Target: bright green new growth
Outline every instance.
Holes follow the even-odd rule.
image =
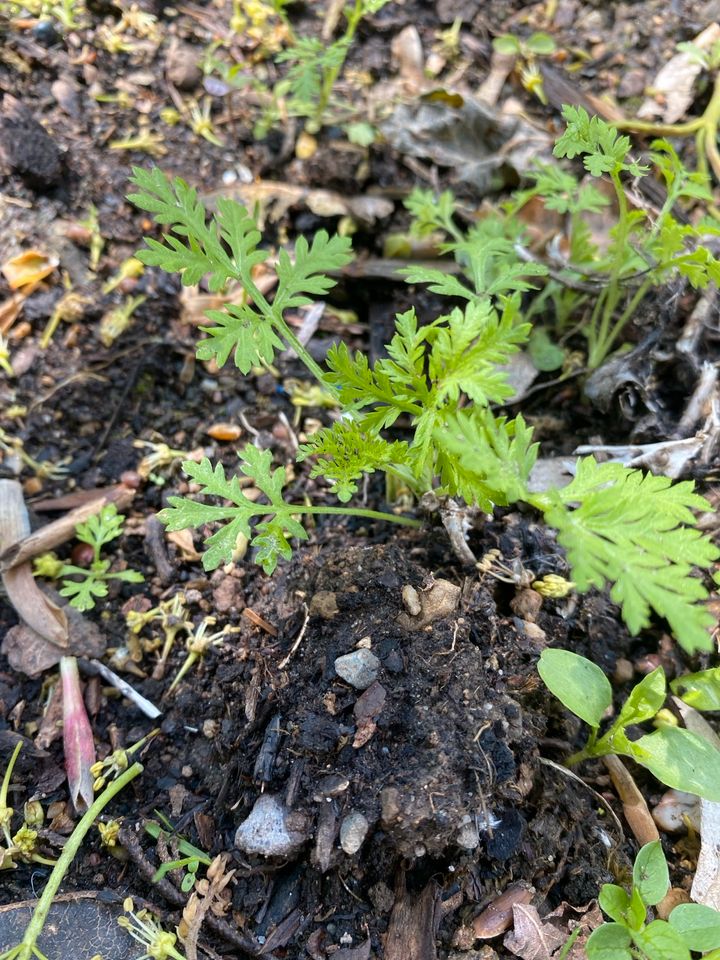
[[[585,949],[589,960],[690,960],[692,951],[706,953],[706,960],[717,960],[720,943],[720,913],[710,907],[695,903],[681,903],[671,911],[667,921],[658,919],[647,924],[647,909],[660,903],[670,888],[669,872],[660,841],[656,840],[643,846],[638,853],[634,864],[631,892],[616,884],[603,884],[599,897],[599,903],[603,911],[612,919],[596,928],[589,937]]]
[[[666,696],[666,679],[662,667],[657,668],[634,687],[608,731],[600,737],[599,728],[605,714],[612,703],[612,688],[600,667],[572,651],[559,649],[545,649],[541,655],[537,668],[545,685],[567,708],[591,727],[587,745],[567,762],[574,764],[586,759],[614,754],[630,757],[668,786],[704,797],[715,802],[720,801],[720,753],[708,741],[684,728],[662,725],[652,733],[631,741],[626,734],[627,727],[651,720],[663,706]]]
[[[453,239],[447,246],[462,263],[472,287],[440,272],[413,268],[407,278],[466,302],[420,327],[413,308],[400,315],[385,357],[371,365],[362,353],[352,354],[343,342],[330,350],[324,370],[308,355],[283,318],[284,311],[327,293],[333,283],[326,274],[347,264],[351,257],[349,240],[319,232],[310,244],[302,237],[296,242],[294,259],[283,249],[278,255],[276,294],[271,304],[254,283],[253,267],[267,259],[257,227],[244,208],[222,199],[210,220],[195,191],[178,179],[170,183],[159,170],[134,170],[138,191],[129,198],[169,229],[161,241],[148,239],[141,261],[180,273],[184,284],[196,283],[205,275],[214,291],[232,280],[241,282],[248,298],[242,305],[211,312],[197,356],[223,364],[232,356],[241,373],[273,360],[276,351],[290,346],[320,386],[339,401],[341,417],[302,444],[297,460],[315,459],[310,475],[325,478],[341,503],[351,499],[363,475],[382,469],[419,497],[431,490],[441,496],[458,497],[486,511],[523,500],[545,514],[568,552],[573,578],[581,590],[609,585],[633,634],[649,624],[652,611],[666,618],[687,650],[710,649],[711,614],[697,603],[708,595],[701,581],[691,574],[694,567],[708,568],[720,552],[694,528],[694,511],[708,508],[691,483],[677,483],[589,458],[578,462],[575,480],[565,489],[532,494],[527,483],[538,451],[524,418],[496,417],[490,408],[513,395],[502,367],[528,338],[532,327],[520,317],[521,293],[531,289],[531,279],[547,274],[546,267],[516,260],[515,248],[519,230],[512,221],[480,223],[464,237],[454,225],[452,199],[447,193],[437,201],[420,193],[411,201],[421,229],[432,230],[438,218]],[[207,570],[231,561],[239,538],[250,538],[267,573],[292,552],[290,539],[307,537],[298,515],[316,513],[347,514],[417,525],[414,519],[367,510],[286,503],[283,498],[284,470],[271,470],[271,454],[249,446],[240,453],[240,471],[264,494],[266,503],[248,499],[238,477],[227,477],[221,465],[186,463],[183,467],[204,494],[227,502],[218,507],[175,496],[160,517],[171,530],[219,523],[202,561]],[[596,163],[624,164],[616,138],[602,137]],[[389,440],[383,433],[400,419],[412,430],[408,441]],[[585,203],[598,203],[595,193],[584,190]]]
[[[82,567],[70,564],[64,564],[60,567],[58,576],[63,578],[80,576],[79,580],[63,579],[63,585],[59,592],[61,596],[68,597],[71,605],[81,611],[86,611],[94,608],[96,599],[108,596],[108,581],[113,580],[135,583],[144,582],[144,577],[139,572],[130,570],[118,571],[110,571],[111,561],[100,557],[101,548],[122,534],[125,517],[117,513],[115,504],[106,504],[100,512],[77,526],[76,531],[77,539],[93,547],[93,558],[89,567]]]
[[[517,191],[502,213],[482,219],[464,232],[457,227],[455,201],[450,191],[436,199],[430,191],[416,189],[405,204],[413,216],[412,232],[423,236],[440,230],[450,238],[440,249],[453,254],[475,289],[470,292],[456,277],[446,277],[441,271],[409,270],[406,275],[411,281],[429,282],[431,290],[456,296],[495,294],[491,281],[503,283],[507,277],[546,276],[547,267],[533,262],[532,253],[523,247],[523,226],[515,215],[534,198],[541,199],[545,207],[567,217],[569,248],[530,305],[529,314],[547,315],[551,303],[556,317],[555,336],[577,325],[588,341],[587,367],[595,370],[617,346],[622,332],[651,289],[681,275],[696,289],[720,281],[720,263],[702,243],[705,235],[718,233],[717,224],[681,224],[672,212],[680,200],[712,200],[706,175],[686,170],[673,147],[666,140],[654,140],[649,159],[666,184],[667,197],[655,218],[629,204],[622,178],[647,176],[651,167],[637,163],[631,156],[631,141],[598,117],[590,117],[583,108],[567,106],[562,109],[568,126],[553,148],[556,157],[581,158],[589,175],[609,180],[615,195],[617,219],[604,252],[595,244],[585,215],[599,213],[611,200],[592,183],[581,184],[573,174],[556,166],[540,164],[526,175],[532,185]],[[557,350],[558,359],[545,369],[554,369],[562,365],[562,354]],[[485,273],[478,271],[478,264],[484,256]]]

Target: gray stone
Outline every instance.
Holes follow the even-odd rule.
[[[336,659],[334,664],[337,675],[357,689],[363,690],[368,688],[377,678],[380,665],[379,659],[369,650],[362,648]]]
[[[355,854],[361,847],[367,835],[369,828],[369,823],[366,817],[358,811],[353,811],[343,818],[340,830],[340,843],[342,848],[345,853],[351,856]]]
[[[293,855],[306,840],[308,835],[305,826],[305,818],[288,810],[280,798],[275,795],[264,793],[259,796],[248,818],[238,827],[235,837],[235,847],[247,853],[265,856],[287,857]]]

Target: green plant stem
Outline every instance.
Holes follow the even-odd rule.
[[[4,812],[8,809],[8,792],[13,770],[18,756],[22,748],[22,741],[18,741],[6,768],[5,774],[0,789],[0,816],[2,819],[2,827],[8,848],[12,845],[12,838],[9,825],[10,817],[6,821]]]
[[[322,125],[322,120],[328,105],[332,91],[339,75],[344,66],[348,50],[353,39],[358,26],[363,16],[363,0],[355,0],[355,7],[348,15],[348,21],[346,31],[340,42],[345,43],[345,55],[340,63],[328,69],[324,73],[321,85],[321,90],[313,116],[307,126],[308,132],[317,132]]]
[[[393,522],[398,524],[415,528],[422,528],[422,522],[413,518],[393,514],[364,508],[313,506],[298,505],[297,512],[293,503],[292,508],[293,512],[308,514],[325,514],[351,516]]]
[[[247,277],[241,276],[237,278],[244,286],[247,293],[263,314],[275,327],[277,331],[285,340],[308,370],[326,390],[336,397],[337,393],[335,388],[326,382],[325,375],[322,369],[303,346],[297,337],[284,320],[281,306],[271,305],[255,284]]]
[[[596,369],[604,360],[615,336],[617,323],[611,332],[610,326],[620,295],[620,277],[625,259],[625,248],[629,232],[628,215],[628,203],[619,173],[612,172],[611,179],[617,198],[619,218],[615,242],[616,250],[607,287],[598,299],[590,326],[591,342],[588,358],[588,366],[590,370]],[[602,302],[602,307],[597,306]]]
[[[712,96],[702,116],[682,123],[674,124],[664,124],[632,119],[612,122],[618,130],[625,130],[660,137],[686,136],[695,133],[697,138],[699,165],[703,163],[706,156],[717,179],[720,180],[720,153],[717,146],[718,127],[720,123],[720,71],[715,78]]]
[[[143,771],[143,766],[139,763],[135,763],[102,791],[80,820],[67,841],[52,871],[25,931],[21,944],[0,955],[0,960],[30,960],[33,955],[42,956],[36,945],[57,892],[86,835],[99,815],[110,801],[129,783]]]

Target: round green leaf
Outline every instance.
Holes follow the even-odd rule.
[[[617,923],[608,923],[596,928],[589,937],[585,947],[588,960],[632,960],[632,955],[629,949],[631,942],[630,934],[624,927]]]
[[[640,723],[653,717],[663,705],[666,695],[666,680],[663,668],[659,666],[633,688],[622,707],[617,722],[617,726],[622,727],[635,723]]]
[[[670,883],[667,864],[660,841],[656,840],[643,846],[636,857],[633,869],[633,884],[638,891],[645,905],[652,906],[660,902],[668,891]]]
[[[615,884],[604,884],[601,888],[598,898],[598,901],[601,908],[611,919],[619,923],[624,923],[625,918],[625,914],[630,904],[630,899],[628,894],[625,889]]]
[[[529,338],[527,349],[533,364],[538,371],[549,372],[557,370],[562,367],[565,357],[565,352],[552,341],[545,327],[534,327]]]
[[[544,56],[552,54],[556,50],[556,45],[554,40],[549,34],[538,32],[533,34],[526,40],[524,44],[528,51],[535,55]]]
[[[640,932],[634,935],[635,942],[643,951],[648,960],[691,960],[689,951],[680,936],[667,922],[660,920],[655,920]]]
[[[511,55],[517,55],[520,51],[520,44],[518,39],[511,34],[504,34],[493,39],[493,49],[500,54]]]
[[[571,651],[559,649],[545,649],[541,655],[538,665],[538,671],[543,681],[550,691],[572,712],[591,726],[598,727],[605,712],[612,703],[612,689],[610,683],[600,667],[589,660]]]
[[[720,803],[720,752],[706,740],[683,728],[675,727],[663,727],[650,734],[628,744],[628,754],[666,785]]]
[[[677,906],[671,913],[668,921],[672,927],[680,936],[686,946],[691,950],[703,952],[720,948],[720,913],[714,909],[705,905],[697,903],[685,903]]]
[[[705,710],[716,711],[720,710],[720,668],[717,667],[695,673],[685,675],[676,679],[671,682],[671,688],[676,695],[680,696],[683,701],[696,709],[701,711]]]

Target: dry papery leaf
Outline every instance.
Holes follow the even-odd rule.
[[[0,270],[3,274],[12,290],[18,290],[29,285],[35,284],[51,274],[58,265],[59,261],[57,257],[46,254],[41,251],[31,249],[15,256],[6,261],[0,266]]]
[[[701,844],[696,871],[691,890],[692,900],[720,911],[720,803],[700,798],[700,820]],[[720,750],[720,739],[706,720],[693,708],[676,697],[672,697],[673,701],[680,713],[687,729],[702,737]]]
[[[2,572],[2,581],[9,601],[24,622],[46,640],[62,648],[68,647],[68,624],[65,612],[42,592],[34,579],[30,562],[26,561]],[[0,480],[0,551],[11,547],[28,536],[30,532],[30,524],[21,484],[14,480]]]
[[[557,909],[541,918],[538,909],[531,904],[518,903],[513,906],[513,930],[506,935],[503,944],[509,951],[524,960],[552,960],[562,948],[579,923],[584,929],[574,943],[567,960],[585,959],[584,945],[591,931],[602,923],[602,914],[594,901],[584,907],[577,908],[563,902]]]
[[[661,118],[664,123],[675,123],[681,119],[694,101],[694,85],[697,78],[704,69],[701,63],[688,52],[678,53],[665,63],[656,76],[652,84],[653,96],[647,98],[638,110],[637,117],[646,119]],[[720,25],[712,23],[691,41],[702,50],[710,50],[720,38]]]

